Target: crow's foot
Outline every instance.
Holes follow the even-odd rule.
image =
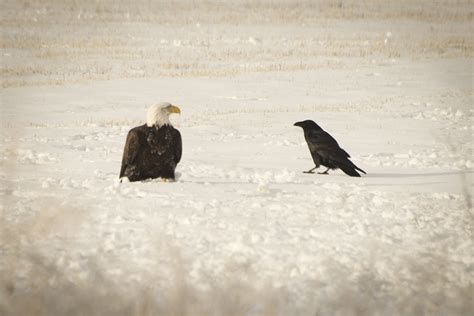
[[[320,172],[317,174],[326,174],[327,175],[329,170],[331,169],[329,168],[327,168],[324,172]]]

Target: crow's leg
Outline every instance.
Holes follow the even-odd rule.
[[[326,168],[328,169],[323,172],[319,172],[318,174],[328,174],[328,172],[330,169],[331,168]]]
[[[303,173],[313,174],[315,169],[316,169],[320,166],[317,166],[307,171],[303,171]]]

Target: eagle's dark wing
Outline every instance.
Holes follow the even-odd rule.
[[[124,149],[121,168],[119,179],[123,177],[126,169],[129,165],[133,164],[139,152],[140,148],[140,144],[138,132],[134,129],[132,129],[128,133]]]
[[[175,141],[175,160],[176,164],[180,162],[182,155],[182,140],[180,132],[176,129],[175,128],[175,133],[174,137]]]

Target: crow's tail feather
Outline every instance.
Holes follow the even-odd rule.
[[[359,171],[365,174],[366,174],[366,172],[358,167],[354,165],[354,168]]]
[[[354,168],[354,169],[359,171],[365,174],[366,174],[366,172],[355,165],[352,161],[348,160],[349,164],[350,167]]]
[[[355,177],[360,177],[360,175],[353,167],[345,165],[340,165],[339,168],[345,173],[350,176]]]

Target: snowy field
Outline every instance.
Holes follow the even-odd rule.
[[[473,150],[473,1],[224,1],[201,2],[5,0],[0,3],[1,24],[0,233],[0,315],[469,315],[474,313],[474,214],[472,203],[474,165]],[[182,115],[170,117],[183,136],[183,158],[177,169],[177,182],[119,183],[118,176],[127,130],[144,122],[148,106],[165,100],[181,107]],[[301,173],[314,167],[301,129],[293,126],[294,122],[311,118],[334,136],[368,175],[354,179],[337,170],[325,175]]]

